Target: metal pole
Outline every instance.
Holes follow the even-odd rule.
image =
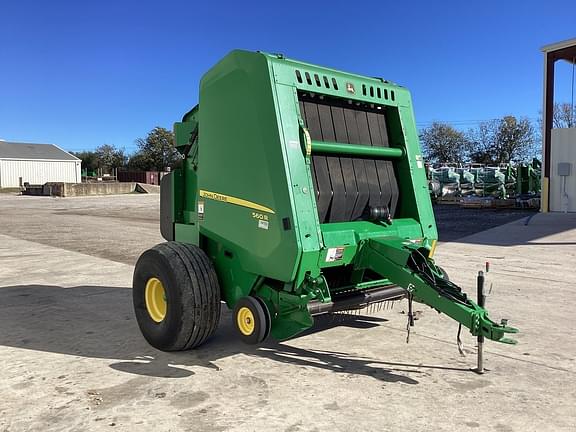
[[[479,271],[477,279],[477,291],[478,305],[484,309],[485,303],[485,298],[484,287],[485,277],[483,271]],[[483,357],[483,353],[484,337],[481,333],[477,337],[478,348],[477,367],[476,372],[480,374],[484,374]]]
[[[570,128],[572,128],[576,126],[574,116],[574,93],[575,77],[576,59],[574,56],[572,59],[573,68],[572,66],[572,75],[571,96],[571,105],[570,118],[570,122],[568,126]]]

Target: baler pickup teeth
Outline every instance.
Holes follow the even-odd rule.
[[[344,296],[336,296],[329,302],[310,301],[307,305],[307,310],[312,316],[327,313],[331,313],[358,310],[369,308],[373,305],[381,305],[382,308],[385,303],[392,307],[394,302],[404,298],[406,292],[403,288],[396,286],[389,286],[380,288],[370,289]]]

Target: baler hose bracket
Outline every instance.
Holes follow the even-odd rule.
[[[406,343],[409,343],[411,326],[412,328],[414,325],[413,304],[413,296],[410,292],[407,297],[408,299],[408,305],[407,324],[406,328],[407,332]]]
[[[458,329],[457,336],[457,347],[459,352],[462,357],[464,357],[466,356],[465,352],[463,348],[463,343],[461,339],[461,335],[462,325],[460,322]]]

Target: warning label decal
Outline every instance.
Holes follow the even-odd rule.
[[[334,262],[342,259],[343,257],[344,247],[339,247],[335,248],[329,248],[326,257],[326,262]]]

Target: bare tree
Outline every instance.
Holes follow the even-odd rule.
[[[571,128],[576,127],[576,108],[569,103],[555,103],[553,110],[553,120],[552,124],[553,128]]]
[[[452,162],[461,163],[466,160],[470,147],[470,142],[465,133],[457,130],[453,127],[447,124],[438,122],[434,122],[431,126],[422,130],[420,134],[420,140],[423,146],[425,158],[431,162]]]
[[[528,118],[522,118],[518,119],[513,116],[506,116],[502,118],[481,123],[476,131],[472,131],[470,135],[474,144],[474,148],[471,154],[471,159],[475,162],[495,164],[516,161],[528,160],[536,154],[537,139],[537,135],[534,127]]]

